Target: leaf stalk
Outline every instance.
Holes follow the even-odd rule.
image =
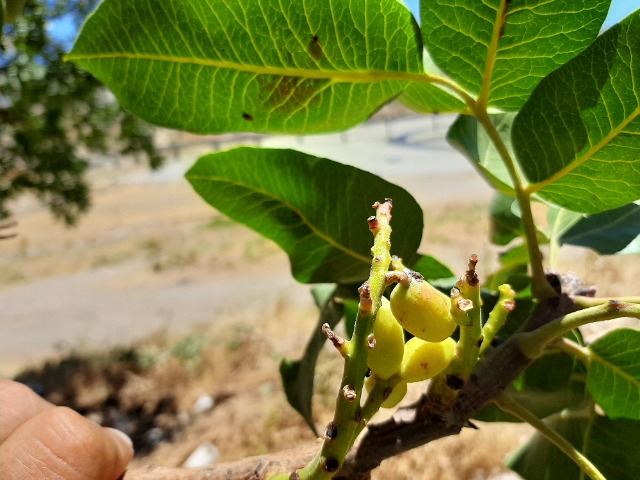
[[[522,353],[529,358],[534,358],[538,357],[549,343],[575,328],[591,323],[625,317],[640,318],[640,304],[627,303],[616,300],[612,300],[607,303],[574,312],[558,317],[537,329],[530,332],[525,332],[518,334],[518,340]]]
[[[593,480],[607,480],[592,462],[581,453],[568,441],[531,412],[507,395],[503,394],[494,402],[500,409],[515,416],[520,419],[528,423],[538,430],[543,436],[557,447],[566,455],[587,475]]]
[[[532,279],[532,288],[534,296],[539,300],[555,297],[559,295],[548,282],[544,271],[543,260],[538,241],[536,223],[533,217],[530,194],[526,191],[526,183],[522,177],[510,153],[491,120],[486,110],[479,105],[475,103],[470,106],[477,119],[483,126],[497,150],[513,182],[517,200],[521,211],[521,219],[525,236],[525,241],[529,255]]]

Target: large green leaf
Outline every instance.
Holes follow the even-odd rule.
[[[587,385],[591,394],[609,417],[614,418],[621,417],[640,420],[640,331],[626,328],[615,330],[594,342],[589,346],[591,360],[588,374]]]
[[[421,57],[422,48],[417,24],[408,9],[396,0],[367,1],[307,0],[284,2],[277,0],[105,0],[85,23],[77,41],[67,58],[93,74],[111,88],[122,104],[151,123],[202,133],[238,131],[304,133],[334,131],[348,128],[366,119],[382,105],[400,93],[407,84],[404,78],[423,72]]]
[[[624,250],[628,254],[633,253],[626,248],[640,236],[640,205],[632,203],[622,207],[590,216],[583,217],[560,237],[560,243],[581,246],[591,248],[601,254],[614,254]]]
[[[566,208],[583,213],[595,213],[619,207],[640,198],[640,40],[640,10],[600,36],[593,45],[542,81],[514,120],[512,137],[519,163],[531,183],[527,190]]]
[[[278,244],[289,256],[294,277],[302,283],[345,283],[360,282],[367,278],[371,263],[371,249],[373,238],[365,220],[375,212],[370,205],[387,197],[394,200],[393,235],[393,253],[412,263],[421,239],[423,223],[422,210],[410,194],[403,189],[363,170],[292,150],[243,148],[202,156],[185,175],[195,190],[211,205],[229,217],[252,228]]]
[[[421,0],[421,19],[424,42],[435,62],[444,72],[469,91],[479,96],[481,104],[497,107],[506,111],[518,111],[540,80],[588,46],[597,35],[604,20],[611,0],[490,0],[461,2],[457,0]]]
[[[500,192],[507,195],[515,195],[512,181],[506,167],[493,143],[482,125],[472,116],[460,115],[451,126],[447,134],[447,139],[450,144],[466,156],[491,185]],[[499,114],[490,116],[491,120],[508,149],[510,146],[510,137],[514,114]]]
[[[547,424],[572,443],[576,449],[588,457],[608,480],[637,480],[640,476],[640,422],[628,420],[612,420],[598,416],[591,422],[579,414],[572,417],[568,411],[566,415],[558,415]],[[580,476],[579,467],[540,434],[535,434],[529,442],[507,461],[507,466],[514,470],[526,480],[578,480]]]
[[[320,328],[326,323],[333,329],[342,317],[344,308],[341,303],[337,302],[333,295],[336,291],[335,285],[314,288],[313,293],[317,305],[321,312],[318,322],[308,342],[301,360],[283,359],[280,365],[280,372],[286,397],[291,406],[300,413],[314,433],[317,434],[312,412],[312,403],[316,363],[319,355],[327,339]]]

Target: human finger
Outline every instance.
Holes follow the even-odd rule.
[[[112,429],[102,427],[65,407],[55,407],[43,411],[25,422],[14,431],[0,447],[1,470],[3,480],[22,480],[26,478],[45,478],[53,480],[116,480],[123,474],[133,455],[133,449],[130,439],[122,433]]]
[[[0,380],[0,445],[21,425],[25,422],[43,411],[55,406],[42,398],[25,385],[11,380]]]

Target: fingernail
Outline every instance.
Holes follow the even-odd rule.
[[[117,429],[106,427],[106,430],[110,432],[114,438],[116,438],[118,442],[122,444],[126,444],[129,448],[133,448],[133,443],[130,437],[123,432]]]

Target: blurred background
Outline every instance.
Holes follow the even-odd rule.
[[[299,357],[318,317],[308,286],[297,284],[290,275],[288,260],[276,245],[218,213],[201,200],[182,177],[199,155],[240,145],[293,148],[369,170],[407,189],[423,207],[426,224],[421,251],[435,256],[455,271],[464,270],[469,253],[478,253],[484,274],[492,270],[498,250],[489,244],[487,209],[492,192],[472,166],[443,140],[453,116],[418,116],[398,104],[389,104],[366,123],[345,133],[305,137],[245,135],[200,136],[153,128],[121,109],[112,95],[90,76],[63,61],[83,20],[99,2],[95,0],[23,0],[24,13],[5,26],[0,61],[0,225],[0,377],[21,379],[53,402],[70,405],[99,422],[122,429],[135,439],[140,464],[182,465],[198,450],[209,461],[234,459],[284,448],[315,437],[287,404],[279,384],[278,365],[283,356]],[[512,427],[496,438],[493,425],[440,443],[436,461],[431,460],[423,478],[491,478],[507,475],[500,466],[503,456],[529,431],[524,427]],[[605,286],[633,282],[637,275],[622,259],[601,257],[577,248],[565,252],[564,265],[586,280]],[[316,380],[318,425],[329,420],[341,361],[329,351],[322,356]],[[408,478],[435,450],[431,445],[384,464],[375,478]],[[640,0],[613,0],[607,27],[640,6]],[[405,1],[417,17],[418,1]]]

